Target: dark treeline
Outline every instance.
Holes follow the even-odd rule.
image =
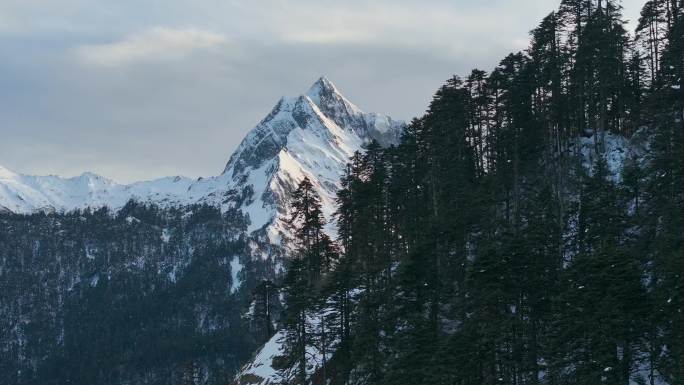
[[[342,181],[337,218],[339,240],[334,244],[324,235],[320,203],[306,179],[294,197],[292,224],[298,243],[284,285],[286,308],[284,323],[286,356],[280,366],[287,383],[305,384],[308,375],[317,383],[352,384],[627,384],[683,383],[684,379],[684,137],[682,85],[684,56],[684,0],[651,0],[646,3],[634,38],[626,32],[619,3],[612,0],[566,0],[533,31],[529,50],[507,56],[491,73],[475,70],[464,79],[454,77],[438,90],[425,115],[407,126],[400,145],[386,150],[371,142],[365,153],[354,156]],[[607,155],[611,139],[634,137],[618,174]],[[311,351],[317,351],[318,369],[310,367]]]

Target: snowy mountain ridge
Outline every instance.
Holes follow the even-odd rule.
[[[366,113],[343,96],[327,78],[321,77],[301,96],[281,99],[267,116],[247,135],[230,158],[222,174],[214,177],[193,179],[178,176],[128,184],[120,184],[99,175],[87,173],[71,178],[23,175],[0,167],[0,210],[23,214],[39,211],[51,211],[66,212],[78,209],[108,207],[116,211],[132,199],[140,202],[157,204],[166,207],[205,203],[225,209],[237,207],[250,217],[249,232],[264,230],[270,241],[277,242],[286,229],[282,220],[286,217],[289,194],[305,176],[311,180],[321,197],[326,217],[331,219],[334,209],[334,199],[340,177],[349,158],[366,143],[374,139],[384,145],[396,144],[405,124],[380,114]]]

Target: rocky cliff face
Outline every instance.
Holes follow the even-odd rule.
[[[382,115],[365,113],[339,93],[336,87],[325,78],[321,78],[303,96],[281,99],[266,118],[244,139],[226,166],[223,176],[229,176],[234,186],[252,186],[252,195],[241,207],[252,219],[251,230],[264,229],[271,242],[278,243],[286,230],[282,221],[286,215],[290,193],[304,177],[309,177],[321,197],[326,217],[331,219],[334,208],[334,198],[339,185],[339,180],[350,157],[373,139],[385,145],[397,144],[404,124]]]

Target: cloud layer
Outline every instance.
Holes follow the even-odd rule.
[[[1,0],[0,28],[0,165],[25,173],[75,175],[87,169],[124,181],[176,174],[195,176],[217,174],[246,132],[264,116],[281,95],[301,94],[319,75],[326,74],[352,100],[365,109],[405,119],[421,114],[436,88],[452,74],[465,74],[474,66],[488,70],[509,52],[526,48],[528,33],[546,13],[557,7],[558,0],[494,0],[485,2],[465,0],[390,0],[364,1],[264,0],[249,2],[241,0],[57,0]],[[627,15],[634,19],[643,0],[624,0]]]
[[[183,58],[197,51],[215,48],[225,43],[226,39],[222,35],[197,29],[173,29],[161,27],[156,27],[142,33],[127,36],[123,40],[110,43],[96,44],[88,44],[77,47],[75,52],[79,59],[86,63],[101,66],[115,66],[131,64],[142,61],[157,61],[161,62]]]

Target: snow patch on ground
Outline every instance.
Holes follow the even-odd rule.
[[[252,360],[242,368],[235,378],[236,384],[241,385],[245,384],[258,385],[271,385],[285,383],[294,377],[294,368],[290,368],[285,370],[275,370],[273,361],[279,357],[284,355],[284,349],[285,331],[279,331],[260,349]],[[322,351],[318,347],[309,345],[306,350],[307,362],[307,378],[311,378],[316,372],[320,370],[324,362],[324,356]],[[321,324],[321,318],[326,312],[314,315],[308,318],[308,324],[310,325],[312,333],[318,331]],[[325,356],[328,361],[334,352],[332,348],[331,350],[326,352]],[[334,346],[334,342],[330,345]]]
[[[239,385],[250,383],[250,384],[269,385],[279,384],[282,380],[280,373],[273,368],[273,359],[283,355],[283,347],[282,342],[285,337],[284,331],[280,331],[273,336],[257,353],[254,359],[242,369],[237,379]],[[251,382],[245,382],[244,379],[249,379]]]
[[[231,294],[236,292],[240,288],[241,284],[240,274],[244,266],[240,263],[239,256],[235,256],[230,260],[231,276]]]
[[[160,238],[161,239],[163,243],[169,243],[171,236],[171,235],[168,229],[164,228],[161,233]]]
[[[286,383],[294,377],[294,367],[283,370],[275,370],[273,360],[284,355],[284,350],[285,332],[282,330],[276,333],[257,353],[254,358],[239,371],[235,378],[236,384],[241,385],[245,384],[258,385],[270,385]],[[308,345],[306,350],[307,362],[307,377],[310,378],[321,369],[324,363],[331,358],[335,350],[338,340],[328,341],[327,351],[324,353],[321,347],[312,345]],[[333,309],[329,306],[317,312],[307,316],[307,329],[309,334],[320,333],[324,325],[322,321],[332,313]]]
[[[589,137],[581,137],[580,142],[583,165],[586,170],[591,174],[598,157],[602,156],[605,158],[611,178],[614,182],[620,182],[622,179],[622,171],[627,159],[634,157],[639,150],[639,146],[636,146],[630,139],[623,136],[607,132],[603,134],[595,134]]]

